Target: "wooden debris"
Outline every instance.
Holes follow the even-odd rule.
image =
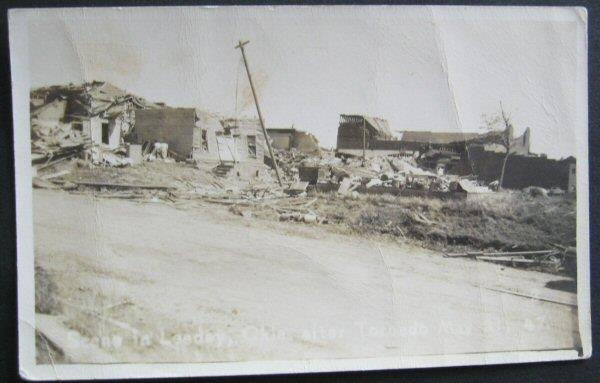
[[[553,262],[533,259],[529,259],[520,257],[511,257],[507,256],[503,257],[499,256],[479,256],[474,258],[478,260],[490,261],[495,262],[521,263],[526,264],[553,264]]]
[[[472,257],[472,258],[481,256],[490,257],[518,256],[540,256],[549,255],[553,253],[557,253],[557,250],[552,249],[550,250],[527,251],[501,252],[485,252],[481,251],[477,252],[450,253],[445,253],[444,257],[452,258],[461,257]]]
[[[550,269],[554,271],[558,271],[564,266],[565,260],[565,252],[555,249],[548,250],[503,252],[476,252],[454,253],[445,253],[444,257],[456,258],[459,257],[471,257],[479,261],[493,262],[503,264],[529,266],[542,266]]]
[[[117,189],[148,189],[163,190],[167,191],[176,188],[172,186],[160,185],[138,184],[107,183],[105,182],[78,181],[74,181],[77,185],[100,188]]]
[[[57,178],[70,174],[70,171],[68,170],[64,170],[58,172],[49,174],[47,175],[41,176],[42,179],[47,180],[55,178]]]
[[[289,195],[298,195],[305,192],[309,184],[308,182],[299,181],[292,184],[289,188],[285,190],[285,193]]]
[[[56,164],[64,161],[71,158],[73,156],[66,156],[53,161],[50,161],[43,165],[38,166],[36,167],[37,171],[40,171],[44,169],[52,166]]]
[[[35,188],[52,189],[56,190],[61,189],[61,187],[54,183],[48,180],[46,180],[40,177],[33,177],[32,180],[32,186]]]
[[[357,188],[361,184],[356,182],[351,178],[349,176],[348,178],[344,178],[340,184],[338,191],[338,193],[344,195],[352,191]]]

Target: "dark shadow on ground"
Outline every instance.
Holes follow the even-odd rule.
[[[577,292],[577,285],[575,280],[569,280],[561,279],[563,280],[558,280],[550,281],[546,283],[545,287],[556,290],[575,293]]]

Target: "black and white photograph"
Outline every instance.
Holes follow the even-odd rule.
[[[37,380],[203,376],[415,368],[585,359],[591,355],[588,202],[587,18],[586,8],[560,7],[320,6],[259,6],[12,9],[9,13],[16,185],[20,376]]]

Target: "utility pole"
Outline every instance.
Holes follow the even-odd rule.
[[[282,186],[282,182],[277,163],[276,159],[274,155],[264,123],[263,117],[260,109],[256,92],[254,86],[249,68],[245,54],[244,47],[250,41],[244,41],[240,40],[238,45],[236,45],[236,49],[240,49],[249,81],[258,115],[261,126],[267,147],[273,163],[279,185]]]
[[[363,136],[363,166],[364,166],[366,158],[366,124],[364,116],[363,117],[363,122],[362,126]]]

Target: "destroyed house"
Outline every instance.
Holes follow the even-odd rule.
[[[418,154],[419,164],[426,168],[435,170],[438,174],[449,173],[465,175],[472,172],[472,165],[469,156],[470,151],[480,148],[485,151],[504,153],[506,149],[500,143],[502,132],[489,132],[485,133],[467,132],[442,132],[420,131],[401,131],[398,135],[398,140],[394,144],[399,151],[407,151]],[[530,131],[528,127],[522,136],[514,138],[512,128],[508,132],[510,143],[511,154],[530,155]]]
[[[374,143],[379,140],[391,140],[392,136],[388,122],[383,119],[359,115],[344,115],[340,115],[337,139],[337,146],[338,150],[342,149],[357,150],[365,149],[369,150],[374,148]]]
[[[168,144],[170,152],[176,159],[211,160],[227,163],[250,162],[263,163],[264,157],[264,138],[258,120],[250,119],[228,119],[220,120],[216,115],[194,108],[165,108],[139,111],[136,115],[135,125],[130,138],[131,142],[143,145],[160,142]]]
[[[386,120],[354,115],[341,115],[337,140],[337,152],[342,155],[359,156],[364,155],[368,157],[387,155],[416,158],[421,167],[433,170],[438,174],[449,173],[464,175],[471,173],[472,167],[468,158],[468,148],[481,148],[486,151],[500,153],[505,151],[504,147],[500,144],[502,132],[489,132],[485,133],[469,132],[402,131],[392,136],[389,125]],[[513,130],[508,131],[510,139],[511,154],[526,156],[530,155],[530,131],[528,127],[520,137],[513,137]]]
[[[135,116],[135,110],[153,107],[153,105],[141,98],[132,95],[106,82],[95,81],[79,85],[51,86],[32,90],[30,94],[30,113],[32,130],[44,130],[46,134],[51,131],[59,130],[65,134],[81,137],[90,140],[93,144],[104,145],[112,149],[117,148],[121,143],[122,136],[130,132]]]
[[[488,132],[484,133],[468,132],[442,132],[420,131],[400,131],[394,140],[386,142],[377,142],[374,149],[391,149],[400,151],[407,150],[418,150],[423,151],[432,149],[442,152],[462,153],[468,147],[481,146],[485,151],[505,152],[505,148],[499,144],[501,136],[504,132]],[[508,133],[510,142],[510,150],[512,154],[526,155],[530,155],[530,130],[528,127],[520,137],[514,137],[513,129],[509,129]]]
[[[428,148],[431,144],[425,135],[420,135],[419,140],[411,141],[402,141],[392,135],[388,121],[383,119],[357,115],[340,115],[337,140],[337,152],[341,154],[355,156],[362,156],[364,149],[364,154],[369,157],[375,156],[392,154],[397,155],[407,155],[411,156],[414,152]]]
[[[320,150],[318,140],[312,134],[298,130],[293,127],[289,128],[268,128],[267,131],[268,135],[271,140],[272,147],[279,150],[290,150],[294,149],[306,153],[316,153]]]
[[[388,124],[386,120],[358,115],[341,115],[338,129],[337,144],[337,149],[371,149],[373,141],[380,140],[391,139],[392,137]]]
[[[500,144],[503,134],[508,134],[510,153],[506,163],[503,188],[520,189],[531,186],[547,188],[559,188],[570,192],[575,190],[575,159],[571,157],[566,159],[558,160],[532,154],[530,150],[531,130],[527,127],[522,135],[515,137],[512,126],[507,132],[469,133],[402,132],[399,139],[399,143],[413,144],[417,142],[427,145],[427,151],[423,146],[418,160],[419,164],[425,168],[435,169],[438,174],[447,173],[462,175],[474,175],[481,181],[488,183],[499,180],[506,153],[506,148]]]

